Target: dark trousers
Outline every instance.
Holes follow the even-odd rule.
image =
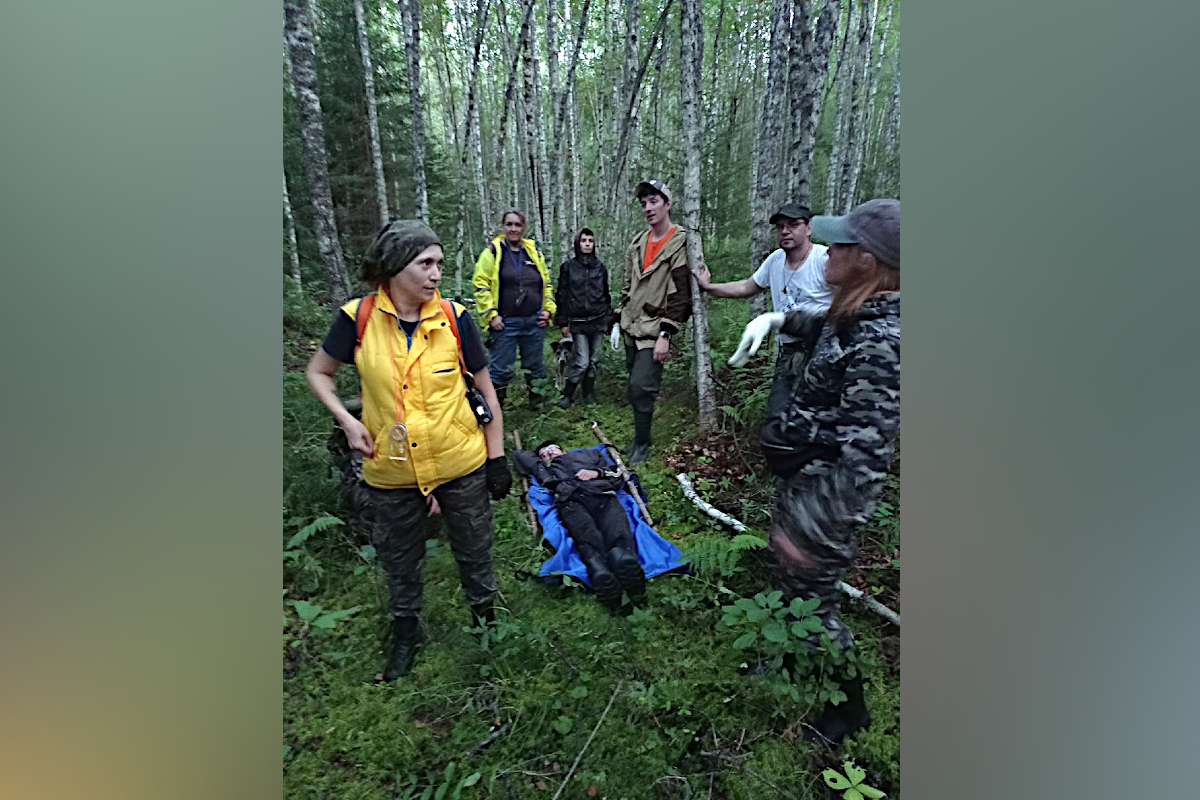
[[[858,552],[854,524],[826,524],[818,521],[817,517],[803,512],[804,508],[813,506],[806,495],[818,490],[818,482],[802,479],[781,483],[776,496],[776,511],[773,515],[773,524],[779,526],[805,558],[804,565],[790,565],[777,561],[771,568],[772,584],[783,593],[783,600],[819,598],[820,603],[815,613],[829,633],[831,639],[847,650],[854,649],[853,635],[840,620],[839,613],[843,595],[839,586],[847,570],[851,567]],[[786,503],[792,505],[793,513],[781,514],[778,508]],[[819,643],[819,634],[811,634],[809,640],[812,645]]]
[[[597,366],[600,356],[600,350],[604,337],[603,331],[589,334],[577,333],[572,335],[574,357],[573,362],[566,372],[566,378],[569,382],[578,384],[587,379],[594,379],[597,372]]]
[[[532,387],[532,381],[546,376],[544,357],[544,342],[546,328],[537,326],[538,315],[525,317],[503,317],[504,329],[490,331],[489,352],[489,375],[496,389],[506,388],[513,378],[513,369],[519,351],[522,368],[526,377],[526,385]]]
[[[386,575],[389,591],[388,612],[395,617],[417,616],[421,610],[423,589],[422,568],[425,556],[426,499],[418,489],[380,489],[362,484],[362,517]],[[460,579],[468,604],[474,606],[492,600],[497,591],[492,562],[493,519],[483,466],[473,472],[437,487],[432,493],[440,505],[449,536],[450,546],[459,568]]]
[[[577,492],[571,499],[557,506],[558,514],[582,559],[597,558],[603,560],[607,553],[618,547],[624,547],[636,552],[627,516],[615,494],[583,495]]]
[[[767,418],[773,417],[781,414],[785,410],[792,395],[793,376],[791,369],[793,362],[801,353],[801,346],[797,343],[780,343],[774,374],[767,403]]]
[[[652,414],[659,389],[664,363],[653,361],[653,347],[641,349],[627,345],[625,350],[626,354],[626,365],[629,373],[628,400],[635,413]]]

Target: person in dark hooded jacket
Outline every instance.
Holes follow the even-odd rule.
[[[627,592],[632,605],[644,605],[647,600],[645,574],[641,566],[627,516],[617,497],[617,492],[623,488],[621,473],[598,449],[587,449],[564,452],[554,441],[545,441],[532,451],[518,449],[514,454],[514,463],[519,473],[534,478],[553,495],[555,508],[585,567],[593,590],[598,600],[613,613],[618,613],[622,592]]]
[[[772,571],[773,583],[787,599],[820,599],[816,612],[825,630],[809,636],[814,647],[823,631],[844,650],[853,650],[854,638],[838,617],[841,579],[857,554],[856,529],[870,518],[885,484],[899,427],[900,343],[899,257],[900,253],[899,200],[875,199],[857,206],[844,216],[817,216],[812,219],[813,237],[830,243],[824,278],[835,290],[827,315],[801,310],[761,315],[748,325],[730,364],[741,367],[770,330],[782,331],[801,343],[801,351],[789,367],[790,393],[786,404],[766,420],[761,433],[762,452],[780,481],[768,540],[777,562]],[[829,704],[806,731],[804,737],[835,745],[847,734],[870,725],[860,673],[838,677],[847,700],[836,706]]]
[[[575,239],[574,248],[575,256],[561,264],[555,300],[557,307],[555,322],[561,329],[562,336],[573,338],[574,361],[566,372],[566,383],[559,404],[561,408],[569,408],[576,389],[582,384],[584,404],[596,403],[594,388],[602,340],[615,319],[610,296],[607,269],[595,251],[595,237],[590,229],[584,227]]]

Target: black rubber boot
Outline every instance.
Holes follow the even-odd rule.
[[[611,570],[603,558],[594,554],[580,555],[587,570],[592,589],[598,601],[611,613],[615,613],[620,609],[622,589],[619,579]]]
[[[528,387],[528,407],[531,412],[536,413],[543,413],[545,409],[544,398],[535,392],[532,387]]]
[[[597,403],[597,401],[594,390],[595,384],[595,376],[592,376],[583,378],[582,385],[582,402],[587,405],[591,405]]]
[[[652,417],[652,412],[647,413],[634,411],[634,439],[629,449],[628,460],[629,464],[643,463],[647,460],[650,443],[650,437]]]
[[[564,387],[562,396],[558,403],[558,406],[563,409],[568,409],[572,404],[572,398],[577,388],[578,384],[570,381],[567,381]]]
[[[419,644],[419,623],[417,617],[396,617],[393,622],[392,652],[381,677],[383,682],[390,682],[401,676],[406,675],[410,672],[415,654]]]
[[[507,392],[507,386],[500,387],[496,387],[495,390],[501,409],[499,410],[503,411],[503,407],[505,400]]]
[[[470,607],[473,628],[492,627],[495,622],[495,613],[493,601],[489,601]]]
[[[807,741],[813,741],[831,747],[839,745],[844,737],[858,730],[867,728],[870,724],[871,718],[864,699],[862,675],[841,683],[842,690],[847,696],[847,700],[837,705],[827,703],[819,718],[808,728],[804,729],[803,738]]]
[[[628,595],[631,603],[638,607],[645,607],[647,600],[646,581],[644,572],[635,553],[625,548],[614,548],[609,555],[609,562],[623,589]]]

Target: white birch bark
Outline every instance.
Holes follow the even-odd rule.
[[[861,53],[859,57],[861,63],[859,83],[854,87],[857,91],[858,111],[854,118],[855,124],[855,136],[853,142],[852,158],[845,192],[847,209],[856,204],[858,180],[866,154],[866,149],[868,142],[868,131],[870,94],[866,91],[869,86],[873,60],[874,31],[876,26],[878,7],[878,0],[872,0],[871,11],[865,37],[860,38]]]
[[[792,151],[789,157],[791,172],[789,183],[789,196],[799,202],[812,207],[812,185],[813,155],[822,111],[824,89],[827,77],[830,51],[836,29],[839,13],[838,0],[827,0],[820,14],[808,48],[808,66],[801,92],[799,115],[799,132],[793,134]],[[809,0],[797,0],[799,4]]]
[[[466,79],[467,92],[464,118],[466,127],[465,142],[461,158],[462,174],[467,172],[468,151],[471,162],[470,166],[480,214],[481,233],[486,231],[491,215],[487,189],[482,170],[483,158],[477,83],[483,37],[485,32],[489,5],[488,0],[477,0],[475,15],[473,52]]]
[[[578,119],[577,108],[577,87],[573,80],[569,87],[570,96],[568,108],[568,133],[572,167],[570,184],[571,190],[572,219],[571,228],[573,233],[581,229],[582,225],[582,217],[586,212],[586,206],[581,196],[584,192],[585,183],[581,163]]]
[[[784,79],[787,62],[788,32],[790,13],[790,0],[774,0],[772,4],[772,18],[770,48],[762,106],[760,131],[755,170],[756,179],[752,199],[752,211],[751,272],[757,269],[772,249],[772,231],[768,219],[775,203],[775,179],[781,156],[782,100],[786,92]],[[751,316],[762,314],[766,307],[766,293],[760,293],[750,300]]]
[[[389,220],[388,198],[380,142],[372,63],[363,9],[361,0],[354,0],[354,8],[357,40],[363,67],[368,119],[368,129],[373,170],[375,175],[377,201],[381,228],[387,225]]]
[[[410,120],[412,133],[415,207],[415,217],[423,222],[428,222],[428,201],[425,168],[425,142],[422,98],[420,88],[420,25],[419,0],[399,0],[405,39],[410,106]]]
[[[291,277],[298,291],[302,288],[300,266],[294,220],[287,187],[286,174],[282,176],[283,182],[283,206],[285,225],[289,246],[288,250],[291,267]]]
[[[866,95],[866,107],[863,134],[864,141],[858,165],[860,173],[866,163],[868,153],[873,152],[877,154],[881,143],[878,136],[869,135],[877,128],[881,128],[879,122],[881,115],[876,112],[876,99],[888,36],[894,7],[894,3],[889,2],[883,28],[879,38],[879,49],[872,68]]]
[[[833,86],[835,96],[833,136],[826,186],[825,214],[840,214],[840,192],[842,181],[843,152],[845,148],[846,124],[849,111],[849,86],[851,79],[852,48],[849,43],[854,39],[853,26],[856,19],[855,13],[856,5],[853,0],[848,0],[846,18]]]
[[[314,230],[331,300],[339,305],[350,296],[351,288],[338,235],[329,180],[322,114],[314,62],[315,58],[308,26],[308,6],[305,0],[284,0],[285,35],[293,84],[299,109],[305,157],[304,161],[314,221]]]
[[[703,43],[699,0],[682,0],[681,33],[682,106],[685,149],[685,159],[683,183],[683,221],[689,265],[695,270],[703,264],[703,249],[700,235],[701,157],[701,82]],[[700,291],[694,273],[690,276],[692,300],[692,325],[695,354],[699,421],[701,431],[711,431],[718,425],[708,335],[707,307],[705,294]]]
[[[499,15],[501,29],[501,43],[507,55],[508,70],[500,117],[495,133],[494,167],[493,171],[498,180],[502,178],[506,148],[508,121],[514,109],[518,108],[516,80],[521,54],[521,47],[510,47],[510,38],[503,15]],[[524,30],[530,23],[534,7],[534,0],[525,0],[518,39],[523,38]],[[489,219],[489,224],[498,224],[498,216],[501,206],[507,206],[505,202],[498,202],[493,207],[493,213]],[[510,191],[516,193],[520,184],[515,182],[515,171]],[[510,157],[508,165],[510,173],[515,166]]]
[[[625,122],[621,129],[616,155],[608,177],[610,196],[609,209],[617,208],[617,198],[629,194],[622,185],[622,179],[629,150],[631,136],[636,130],[638,105],[637,100],[649,62],[665,29],[668,15],[674,0],[666,0],[651,37],[648,47],[632,80],[626,99]]]

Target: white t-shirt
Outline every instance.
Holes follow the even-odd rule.
[[[783,313],[797,308],[812,313],[822,314],[828,311],[835,290],[824,281],[824,272],[827,259],[827,247],[814,243],[805,261],[795,271],[786,267],[786,253],[781,249],[776,249],[768,256],[752,276],[752,280],[760,287],[770,289],[774,311]],[[780,333],[779,342],[792,342],[796,338]]]

